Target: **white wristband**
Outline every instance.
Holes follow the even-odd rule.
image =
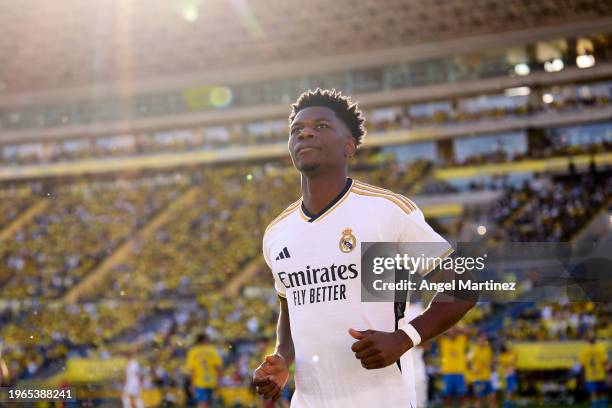
[[[408,323],[409,324],[402,325],[399,329],[403,330],[410,338],[411,339],[413,343],[413,347],[414,347],[418,346],[421,342],[421,337],[417,330],[416,330],[412,324]]]

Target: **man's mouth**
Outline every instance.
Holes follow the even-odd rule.
[[[316,147],[303,147],[298,149],[296,155],[298,155],[304,152],[306,152],[313,151],[317,149]]]

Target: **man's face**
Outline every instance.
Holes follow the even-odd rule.
[[[354,154],[356,147],[354,140],[345,124],[338,118],[333,110],[325,107],[311,107],[300,110],[290,125],[290,135],[288,145],[292,160],[297,170],[303,173],[312,173],[322,169],[342,167],[346,166],[348,158]]]

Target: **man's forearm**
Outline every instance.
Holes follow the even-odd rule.
[[[434,338],[443,333],[457,323],[476,303],[478,299],[478,293],[474,291],[458,291],[456,292],[448,292],[436,293],[428,307],[423,313],[415,318],[410,322],[421,336],[421,341],[425,341]],[[469,271],[463,274],[447,273],[438,274],[431,281],[466,281],[475,279]]]
[[[410,322],[415,328],[421,337],[422,342],[436,337],[455,325],[475,304],[473,301],[457,300],[450,302],[446,300],[436,300],[437,294],[426,310]]]
[[[277,327],[277,342],[275,350],[275,353],[280,354],[285,360],[287,366],[290,366],[293,362],[295,358],[295,353],[292,339],[287,301],[285,299],[281,299],[280,304],[280,312]]]

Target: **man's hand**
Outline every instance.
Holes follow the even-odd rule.
[[[274,354],[266,356],[263,363],[255,370],[253,378],[258,394],[262,395],[265,399],[272,399],[275,401],[279,399],[281,395],[281,391],[287,382],[289,374],[288,368],[284,358],[279,354]]]
[[[400,330],[393,332],[385,332],[372,330],[358,331],[351,328],[348,333],[357,340],[351,347],[357,359],[361,360],[362,366],[367,369],[376,369],[386,367],[398,361],[401,356],[413,346],[411,339],[404,331]]]

